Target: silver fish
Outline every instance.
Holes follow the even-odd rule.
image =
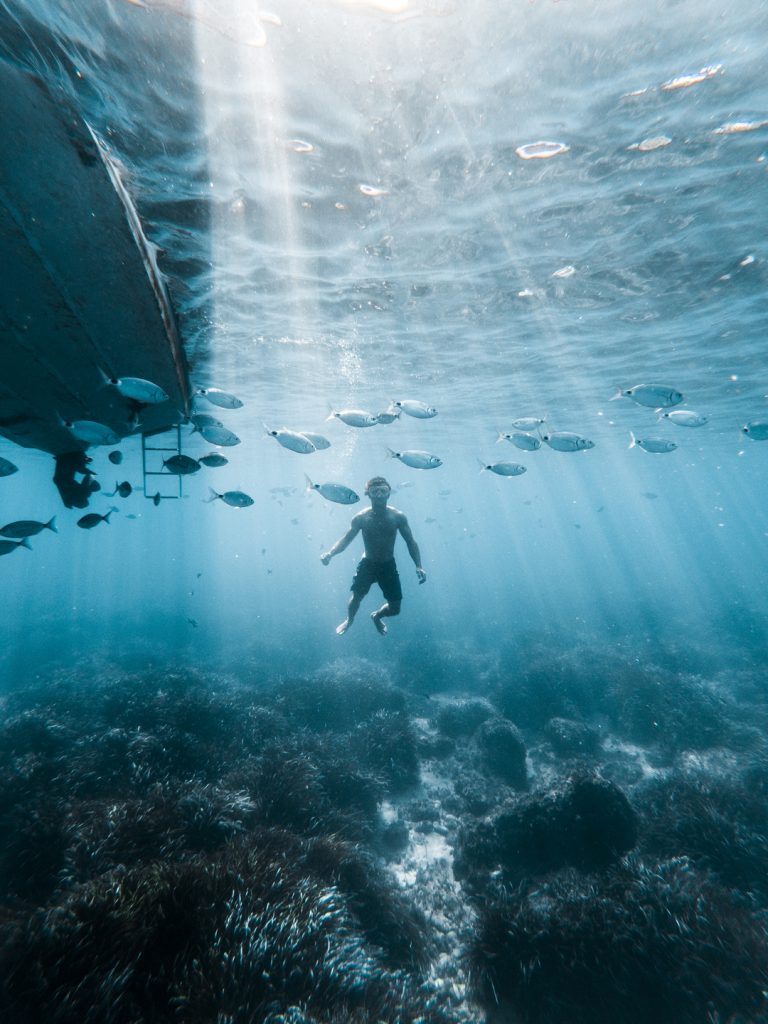
[[[202,437],[207,441],[212,444],[223,447],[230,447],[240,444],[240,438],[230,430],[222,425],[207,425],[201,427],[199,431]]]
[[[184,454],[177,454],[166,460],[163,460],[163,466],[170,472],[176,475],[188,475],[198,472],[201,468],[200,462]]]
[[[316,451],[315,445],[303,434],[292,431],[285,428],[275,429],[271,429],[265,425],[266,434],[275,438],[280,445],[287,449],[300,454],[310,454]]]
[[[299,432],[310,441],[314,446],[316,450],[324,450],[331,447],[331,442],[321,434],[305,431]]]
[[[228,459],[219,453],[214,452],[200,457],[198,461],[207,467],[214,468],[222,467],[228,464]]]
[[[326,421],[337,418],[346,424],[353,427],[362,428],[375,426],[379,421],[377,416],[368,412],[361,410],[347,409],[349,410],[331,411]]]
[[[217,388],[199,388],[195,393],[203,397],[212,404],[222,408],[233,409],[237,409],[243,407],[243,402],[235,396]]]
[[[742,432],[749,436],[752,440],[759,441],[768,440],[768,421],[750,421],[741,428]]]
[[[18,471],[18,467],[7,459],[0,457],[0,477],[8,476]]]
[[[532,451],[540,449],[542,443],[540,438],[533,434],[525,432],[517,432],[513,433],[499,433],[498,441],[506,440],[510,442],[521,450]]]
[[[7,540],[3,541],[0,541],[0,555],[5,555],[20,547],[24,547],[31,550],[31,546],[26,536],[22,540],[16,541]]]
[[[437,409],[417,400],[402,400],[391,402],[394,406],[404,412],[408,415],[417,418],[431,418],[437,415]]]
[[[391,449],[387,448],[387,451],[391,457],[395,458],[412,468],[426,470],[440,467],[443,461],[438,457],[425,451],[413,450],[408,450],[401,452],[396,452]]]
[[[120,436],[108,426],[94,421],[78,420],[74,421],[61,421],[74,437],[90,445],[114,445],[121,440]]]
[[[24,538],[36,535],[44,529],[48,529],[55,533],[59,532],[55,525],[55,515],[46,524],[38,521],[16,521],[0,528],[0,534],[7,537],[18,538]]]
[[[542,441],[548,444],[548,446],[554,450],[562,452],[573,452],[591,449],[595,447],[594,442],[583,437],[575,433],[564,431],[559,431],[542,435]]]
[[[691,410],[675,410],[662,413],[662,417],[679,426],[692,427],[700,427],[708,422],[708,416],[699,414]]]
[[[231,507],[243,508],[248,507],[254,504],[254,499],[245,493],[240,491],[227,491],[223,493],[217,493],[214,489],[209,488],[211,496],[206,501],[210,502],[219,499]]]
[[[390,404],[384,412],[378,414],[376,418],[379,424],[386,425],[391,423],[400,418],[401,410]]]
[[[205,427],[214,426],[223,428],[224,424],[218,419],[212,415],[201,413],[193,413],[189,418],[194,427],[193,432],[200,431]]]
[[[101,522],[103,521],[109,524],[109,518],[112,513],[113,509],[103,515],[92,513],[86,514],[77,521],[77,526],[86,529],[91,529],[95,527]]]
[[[528,432],[536,429],[545,423],[545,419],[532,417],[525,417],[512,420],[512,425],[515,429]]]
[[[650,437],[643,439],[639,439],[635,437],[634,433],[630,431],[630,441],[629,448],[638,447],[649,453],[669,453],[673,451],[678,447],[675,442],[656,437]]]
[[[490,471],[498,475],[509,477],[522,475],[527,471],[525,466],[513,462],[503,461],[491,464],[486,464],[481,460],[478,459],[482,471]]]
[[[360,500],[359,495],[347,486],[336,483],[329,483],[319,484],[313,483],[309,477],[305,475],[307,483],[307,490],[314,490],[327,500],[337,503],[346,505],[355,503]]]
[[[168,401],[169,397],[162,388],[150,381],[141,378],[131,377],[123,377],[121,378],[107,378],[107,383],[114,387],[124,397],[143,404],[158,404]]]
[[[615,400],[622,397],[626,397],[643,406],[653,408],[667,408],[680,404],[684,397],[682,393],[668,385],[646,384],[640,384],[617,392],[610,400]]]

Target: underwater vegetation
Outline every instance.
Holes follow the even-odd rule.
[[[443,691],[438,684],[444,652],[437,652],[431,686],[359,660],[333,663],[309,675],[278,679],[250,662],[239,677],[192,669],[124,671],[110,664],[60,672],[0,698],[0,1020],[35,1022],[225,1021],[229,1024],[477,1024],[616,1024],[765,1024],[768,977],[767,743],[750,723],[765,715],[764,665],[741,666],[738,689],[724,676],[668,670],[601,653],[597,645],[545,648],[532,644],[518,661],[465,658],[480,674],[462,691],[452,668]]]
[[[71,890],[56,908],[39,910],[12,931],[3,951],[5,1019],[20,1021],[212,1020],[257,1021],[276,1009],[299,1005],[316,1020],[328,1020],[334,1012],[359,1012],[361,1021],[413,1020],[424,1015],[426,1002],[403,972],[387,968],[384,956],[367,940],[342,892],[324,883],[300,860],[288,862],[278,847],[253,843],[211,860],[156,862],[106,875]]]
[[[748,1021],[763,1020],[768,958],[765,924],[749,906],[707,876],[696,872],[684,857],[649,864],[631,860],[599,877],[567,871],[533,887],[498,895],[483,908],[478,933],[470,953],[476,990],[494,1020],[516,1019],[527,1024],[616,1024],[688,1024],[740,1014]]]
[[[722,690],[707,685],[703,675],[671,670],[668,665],[641,660],[631,652],[622,654],[614,648],[583,644],[575,651],[552,652],[550,645],[538,643],[531,646],[523,670],[502,673],[493,698],[502,713],[522,728],[543,729],[554,718],[593,723],[603,721],[617,737],[630,742],[654,747],[656,756],[668,762],[679,749],[705,750],[730,741],[736,715],[732,699]]]
[[[637,792],[635,799],[644,821],[641,847],[659,857],[682,853],[698,867],[711,873],[724,885],[754,894],[762,904],[768,903],[768,806],[765,793],[756,782],[755,766],[734,777],[713,776],[700,771],[677,771],[662,779],[652,779]]]
[[[620,857],[634,848],[637,838],[637,816],[622,791],[611,782],[584,773],[568,778],[563,784],[503,806],[499,812],[460,830],[454,869],[458,877],[472,877],[478,885],[483,872],[493,872],[496,879],[500,872],[506,881],[520,882],[571,866],[586,872],[599,870],[617,862]]]

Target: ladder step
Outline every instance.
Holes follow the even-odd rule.
[[[182,454],[181,426],[178,424],[168,429],[141,434],[142,448],[142,468],[145,499],[153,500],[178,499],[182,497],[182,475],[165,472],[163,465],[165,452],[170,458],[175,454]],[[148,444],[147,442],[156,438],[168,442],[164,444]],[[159,477],[163,479],[162,483],[155,478]],[[149,478],[154,478],[150,483]]]

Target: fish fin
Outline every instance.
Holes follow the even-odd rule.
[[[498,435],[496,440],[496,444],[501,442],[505,439],[504,436],[504,432],[500,431],[497,432]]]
[[[220,496],[213,488],[209,486],[210,497],[206,499],[202,499],[207,503],[209,503],[220,497]]]
[[[327,417],[326,417],[324,422],[327,422],[333,419],[337,416],[337,411],[333,410],[332,409]]]
[[[32,547],[29,541],[29,538],[25,537],[20,542],[20,546],[23,546],[32,551]]]
[[[316,489],[315,486],[307,474],[304,474],[307,485],[305,489],[307,491]]]
[[[620,389],[608,400],[613,401],[621,398],[623,393],[621,389]]]
[[[53,532],[57,533],[58,531],[55,524],[56,516],[53,516],[46,525],[46,528],[50,529]]]
[[[487,470],[487,466],[480,458],[476,458],[476,460],[480,466],[480,472],[486,471]]]
[[[399,457],[398,456],[398,452],[397,454],[395,451],[388,447],[385,448],[386,452],[388,453],[388,457],[395,458]]]
[[[630,433],[630,443],[628,446],[629,449],[631,449],[637,445],[637,442],[634,434],[631,430]]]

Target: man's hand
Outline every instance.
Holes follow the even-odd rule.
[[[417,567],[416,572],[418,579],[419,584],[423,584],[426,580],[427,576],[425,571],[421,567]]]
[[[324,565],[328,565],[330,561],[332,556],[331,556],[330,552],[324,552],[320,557],[321,561]]]

